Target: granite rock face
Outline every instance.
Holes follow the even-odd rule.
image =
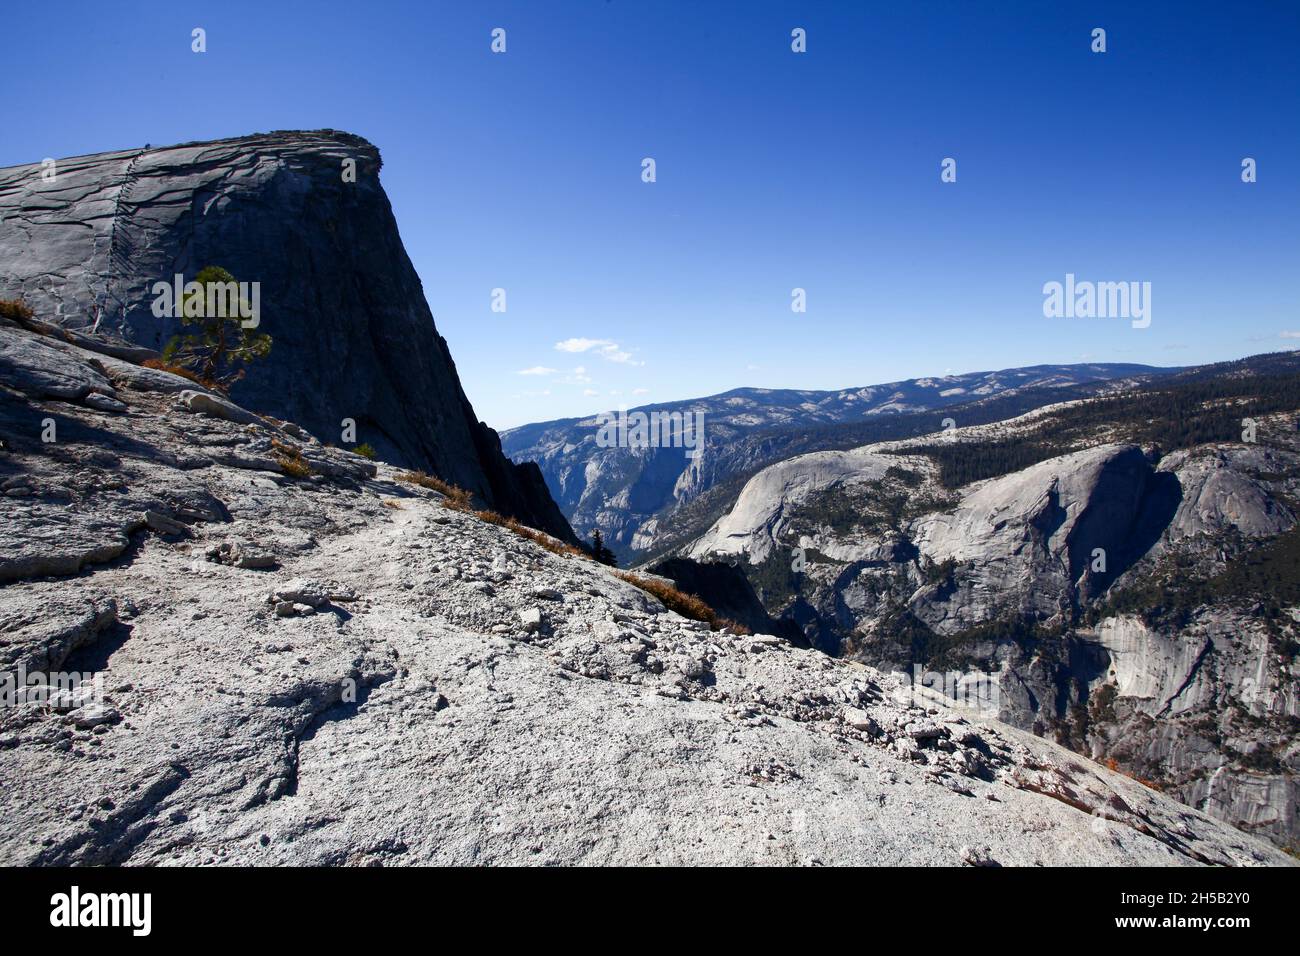
[[[1290,865],[1281,851],[1074,753],[989,718],[922,698],[891,676],[762,634],[738,634],[682,618],[594,561],[547,549],[398,478],[398,468],[325,446],[300,427],[236,405],[197,400],[191,383],[162,371],[139,377],[108,355],[0,322],[0,570],[0,673],[26,672],[28,695],[0,707],[0,865],[681,864]],[[98,407],[108,388],[121,408]]]
[[[956,489],[942,488],[935,462],[910,441],[800,456],[763,469],[744,486],[732,509],[688,549],[696,561],[722,560],[748,570],[769,613],[798,622],[816,647],[891,670],[986,676],[1001,719],[1115,764],[1214,815],[1288,846],[1300,846],[1300,708],[1300,615],[1292,589],[1272,595],[1295,576],[1300,449],[1292,413],[1266,420],[1262,443],[1208,442],[1162,455],[1154,446],[1105,441]],[[1042,424],[1038,414],[936,441],[997,442]],[[1190,581],[1209,583],[1183,595],[1180,585]],[[1248,577],[1241,567],[1273,568]]]
[[[232,396],[247,407],[296,423],[326,442],[340,443],[344,418],[356,422],[356,441],[370,444],[386,460],[426,470],[474,492],[483,503],[568,540],[574,539],[535,465],[513,465],[502,455],[496,433],[477,421],[425,299],[380,181],[381,156],[374,146],[355,135],[326,130],[261,134],[225,140],[59,159],[48,181],[40,164],[0,169],[0,297],[22,296],[40,316],[67,329],[96,332],[138,347],[161,349],[180,323],[154,314],[154,285],[181,275],[188,281],[208,265],[222,266],[241,282],[259,283],[259,329],[274,338],[272,353],[235,386]],[[355,164],[355,182],[345,181],[345,164]]]

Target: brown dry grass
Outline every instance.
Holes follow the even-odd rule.
[[[22,299],[0,299],[0,316],[21,323],[34,319],[34,312]]]
[[[552,553],[590,559],[590,555],[575,547],[521,523],[516,518],[503,516],[493,511],[475,511],[474,514],[481,520],[505,528],[519,536],[535,543]]]
[[[34,311],[21,299],[2,299],[0,303],[0,316],[16,323],[31,332],[46,337],[56,337],[76,345],[76,341],[69,331],[57,325],[36,319]]]
[[[614,575],[620,579],[639,588],[657,598],[668,608],[688,618],[708,623],[714,630],[722,626],[716,614],[711,607],[695,595],[689,594],[663,582],[627,572],[615,570]]]
[[[1125,776],[1135,781],[1148,788],[1159,792],[1163,792],[1164,788],[1162,784],[1153,780],[1139,776],[1121,767],[1118,762],[1114,757],[1106,757],[1100,761],[1107,769]]]
[[[461,511],[471,511],[471,493],[466,490],[425,472],[416,470],[397,473],[396,478],[400,481],[417,485],[438,492],[444,496],[442,503],[445,507]]]
[[[590,558],[581,550],[522,523],[512,517],[507,517],[490,510],[473,511],[470,492],[421,471],[406,471],[396,474],[398,480],[417,485],[441,493],[444,497],[442,502],[443,506],[457,510],[471,513],[484,522],[503,527],[517,535],[533,542],[554,554]]]
[[[303,457],[300,449],[273,438],[272,443],[275,457],[283,472],[293,478],[304,479],[312,476],[314,472],[310,465]]]
[[[219,390],[214,383],[205,380],[195,372],[182,366],[166,362],[159,358],[145,359],[140,363],[142,367],[168,372],[187,379],[206,388]]]

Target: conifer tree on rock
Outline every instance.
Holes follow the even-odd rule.
[[[172,337],[163,351],[163,361],[194,373],[203,383],[224,392],[244,376],[248,364],[269,354],[273,343],[270,336],[245,323],[244,318],[253,312],[238,290],[240,286],[229,272],[217,266],[208,266],[198,273],[196,280],[204,291],[192,291],[183,297],[180,313],[182,325],[193,330]],[[228,307],[213,309],[207,306],[216,298],[205,293],[216,284],[235,294],[226,294],[221,301]]]

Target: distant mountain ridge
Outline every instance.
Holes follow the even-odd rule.
[[[1111,381],[1169,374],[1179,370],[1127,363],[1093,363],[1068,365],[1043,365],[941,376],[930,376],[846,389],[818,390],[739,388],[708,397],[639,406],[629,412],[704,413],[704,453],[693,461],[679,448],[598,448],[596,415],[523,425],[500,434],[504,453],[516,463],[536,462],[554,499],[581,538],[600,530],[605,540],[624,560],[656,551],[669,518],[708,491],[754,467],[774,460],[775,448],[741,446],[756,435],[783,431],[785,440],[797,439],[796,430],[863,422],[954,407],[1010,395],[1041,393],[1027,408],[1070,397],[1069,390]],[[937,430],[942,423],[935,420],[928,430]]]

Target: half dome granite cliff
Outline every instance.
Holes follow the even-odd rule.
[[[382,162],[377,148],[361,137],[332,130],[269,133],[222,140],[102,153],[0,170],[0,296],[21,296],[43,317],[70,329],[93,329],[137,346],[159,350],[177,329],[178,319],[155,316],[153,286],[218,264],[243,282],[260,282],[260,329],[274,338],[272,354],[235,385],[231,396],[243,405],[299,424],[326,441],[338,440],[344,418],[356,421],[358,442],[368,442],[387,461],[430,471],[473,492],[487,505],[571,542],[576,540],[533,464],[514,465],[503,456],[496,433],[476,419],[406,252],[379,177]],[[343,174],[355,163],[355,181]]]

